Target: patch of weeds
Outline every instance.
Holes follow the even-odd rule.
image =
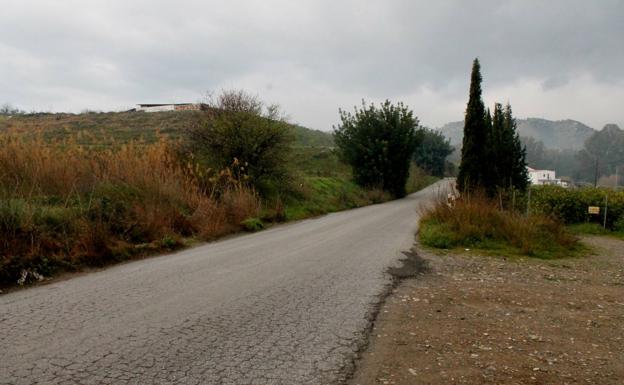
[[[241,224],[246,231],[250,232],[254,232],[259,231],[265,228],[265,226],[261,219],[257,218],[253,217],[255,218],[248,218],[242,221]]]
[[[172,249],[176,248],[179,244],[178,240],[170,235],[166,235],[161,239],[160,243],[161,247],[168,249]]]
[[[479,196],[468,199],[458,200],[452,208],[444,202],[440,202],[428,211],[421,220],[419,236],[423,245],[440,249],[469,249],[487,254],[508,257],[528,257],[540,259],[551,259],[573,257],[581,255],[587,250],[561,223],[542,215],[532,215],[527,217],[515,212],[500,210],[495,203]]]
[[[419,236],[421,243],[432,248],[449,249],[455,247],[452,234],[448,228],[444,224],[438,223],[432,220],[425,219],[420,222]]]

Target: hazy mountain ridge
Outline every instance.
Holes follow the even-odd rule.
[[[570,119],[554,121],[540,118],[529,118],[525,119],[517,119],[518,132],[521,136],[532,137],[537,140],[542,141],[547,148],[560,149],[581,149],[586,139],[590,137],[596,131],[592,128],[580,122]],[[452,145],[461,145],[463,134],[463,121],[457,121],[448,123],[437,129],[451,140]]]

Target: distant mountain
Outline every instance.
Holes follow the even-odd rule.
[[[547,148],[560,149],[579,149],[583,147],[585,140],[591,136],[596,131],[592,128],[580,122],[572,120],[564,120],[554,121],[538,118],[530,118],[526,119],[517,119],[518,132],[521,136],[532,137],[537,140],[542,141]],[[463,134],[463,121],[446,123],[439,130],[450,139],[453,145],[461,145]]]

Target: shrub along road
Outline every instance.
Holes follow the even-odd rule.
[[[0,384],[52,383],[57,384],[166,384],[170,383],[189,384],[322,384],[343,382],[351,371],[356,354],[365,341],[374,309],[391,280],[385,268],[396,263],[412,245],[418,217],[418,206],[434,198],[446,184],[441,182],[404,199],[281,226],[259,233],[224,240],[174,254],[120,265],[96,273],[0,296]]]

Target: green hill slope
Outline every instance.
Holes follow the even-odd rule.
[[[91,142],[104,143],[112,141],[126,142],[130,140],[144,140],[150,142],[154,141],[160,135],[175,138],[179,137],[185,129],[197,123],[198,113],[194,111],[148,112],[114,112],[73,114],[61,113],[51,114],[43,113],[37,114],[17,115],[0,119],[0,130],[7,130],[11,129],[30,133],[39,130],[43,132],[46,138],[63,138],[76,134],[81,133],[80,143],[87,144]],[[329,133],[310,129],[296,125],[292,125],[296,147],[333,147],[333,136]]]

